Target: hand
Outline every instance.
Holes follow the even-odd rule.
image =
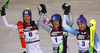
[[[39,13],[40,16],[40,13],[47,13],[46,8],[47,7],[43,4],[40,4],[37,6]]]
[[[1,15],[2,16],[6,15],[5,10],[5,8],[3,6],[1,12],[2,10]]]
[[[64,9],[64,14],[67,14],[67,16],[70,11],[71,6],[66,3],[65,2],[62,6],[63,11]]]

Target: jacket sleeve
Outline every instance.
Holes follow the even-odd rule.
[[[62,23],[63,28],[65,29],[72,34],[76,36],[77,34],[77,30],[69,26],[66,22],[67,20],[67,16],[69,15],[64,15]]]
[[[13,29],[17,29],[17,24],[10,24],[7,20],[5,16],[2,16],[3,21],[5,26],[8,28]]]
[[[68,15],[69,21],[69,26],[72,27],[74,22],[73,16],[72,15],[70,11],[69,13],[69,17]]]
[[[50,22],[50,21],[49,17],[45,14],[44,18],[45,16],[44,21],[45,24],[49,24]]]
[[[100,51],[100,44],[99,39],[96,33],[95,34],[95,38],[94,45],[95,43],[97,53],[99,53]]]
[[[49,25],[44,23],[44,20],[46,15],[43,13],[40,17],[39,21],[39,25],[48,32],[51,33],[52,29]]]
[[[46,14],[44,17],[43,23],[45,24],[49,24],[50,22],[50,20],[48,16]],[[38,20],[34,22],[36,23],[34,24],[36,24],[38,28],[40,27],[39,20]]]

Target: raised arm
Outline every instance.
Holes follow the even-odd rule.
[[[45,14],[45,16],[43,17],[45,17],[43,21],[44,24],[49,24],[50,22],[50,21],[49,17]],[[36,23],[34,24],[36,24],[38,28],[40,27],[39,20],[38,20],[34,22]]]
[[[72,27],[74,22],[73,16],[72,15],[70,11],[68,16],[69,20],[69,26]]]
[[[48,32],[51,33],[52,29],[48,24],[42,23],[45,21],[43,21],[45,18],[45,14],[43,13],[40,17],[39,22],[40,26]]]
[[[9,23],[6,18],[5,15],[6,15],[5,10],[5,8],[3,6],[2,9],[1,15],[4,23],[7,28],[13,29],[17,29],[17,25],[15,24],[9,24]]]
[[[77,30],[71,27],[67,24],[66,25],[66,20],[68,15],[64,15],[62,23],[63,29],[64,27],[67,31],[76,36],[77,32]]]
[[[39,4],[37,8],[38,8],[39,13],[40,17],[39,21],[39,25],[44,29],[50,33],[51,33],[52,29],[48,24],[49,22],[49,20],[46,14],[47,13],[46,8],[47,7],[43,4]],[[43,23],[46,21],[47,21],[47,23]]]
[[[69,5],[66,3],[65,2],[62,6],[63,11],[64,9],[64,14],[62,23],[63,29],[64,27],[67,31],[76,36],[77,32],[77,30],[71,27],[73,24],[73,20],[70,19],[70,26],[67,24],[66,23],[68,15],[70,16],[69,19],[71,17],[72,18],[70,10],[70,5]]]

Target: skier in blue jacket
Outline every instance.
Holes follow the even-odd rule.
[[[77,20],[77,24],[79,28],[78,30],[71,27],[67,24],[66,25],[66,20],[68,15],[70,11],[70,5],[69,5],[66,3],[62,5],[62,9],[64,10],[64,15],[62,23],[62,26],[69,32],[75,36],[76,36],[78,44],[78,52],[81,53],[89,53],[90,39],[90,29],[87,25],[87,21],[85,17],[83,17],[85,16],[81,14]],[[94,43],[96,47],[96,51],[95,48],[93,51],[97,53],[99,53],[100,49],[100,46],[99,39],[96,33],[95,34],[95,38]]]

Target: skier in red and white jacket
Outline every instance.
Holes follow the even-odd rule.
[[[23,18],[23,25],[25,26],[23,26],[25,38],[26,47],[26,51],[22,52],[25,53],[44,53],[44,51],[40,43],[39,32],[39,25],[38,20],[36,21],[32,21],[32,14],[30,9],[28,8],[26,8],[23,12],[22,14]],[[5,9],[3,6],[2,9],[1,15],[4,23],[7,28],[14,29],[18,30],[17,24],[10,24],[7,20],[5,14],[6,16]],[[47,23],[49,21],[47,20],[46,19],[48,19],[47,16],[46,18],[45,20],[47,21],[44,23]],[[43,12],[46,13],[46,12],[47,11]]]

